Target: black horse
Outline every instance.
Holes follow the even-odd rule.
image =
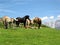
[[[24,27],[26,27],[26,19],[29,19],[30,21],[29,15],[27,15],[25,16],[21,18],[22,17],[17,17],[16,20],[16,24],[18,28],[19,26],[19,24],[22,23],[24,24]]]

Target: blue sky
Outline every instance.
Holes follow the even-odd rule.
[[[8,16],[17,18],[15,17],[22,17],[26,15],[30,15],[30,19],[31,18],[38,16],[36,17],[42,17],[49,16],[47,17],[54,16],[56,18],[59,14],[60,16],[60,0],[0,0],[0,17],[7,15]]]

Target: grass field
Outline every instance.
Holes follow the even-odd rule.
[[[60,30],[59,30],[48,28],[44,27],[46,28],[42,27],[41,29],[30,29],[20,28],[10,29],[6,29],[0,28],[0,45],[60,45]]]

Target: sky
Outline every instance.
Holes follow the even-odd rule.
[[[60,19],[60,0],[0,0],[0,17],[7,16],[16,18],[17,17],[22,17],[26,15],[29,15],[31,17],[29,18],[38,17],[42,18],[42,20],[50,18],[51,19],[59,17]]]

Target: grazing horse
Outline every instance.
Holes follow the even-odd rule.
[[[41,19],[37,17],[33,18],[35,19],[29,20],[27,19],[26,21],[28,26],[32,24],[37,24],[38,26],[38,30],[40,28],[41,24]]]
[[[40,27],[42,22],[40,18],[36,17],[33,19],[33,22],[38,24],[38,30]]]
[[[4,16],[2,19],[4,26],[6,29],[10,26],[13,26],[13,24],[15,21],[15,19],[13,18],[7,17],[9,16]]]
[[[18,24],[23,23],[25,28],[26,28],[26,19],[29,19],[30,21],[29,15],[27,15],[25,16],[21,18],[22,17],[17,17],[16,20],[16,24],[18,28],[19,26],[20,25]]]

